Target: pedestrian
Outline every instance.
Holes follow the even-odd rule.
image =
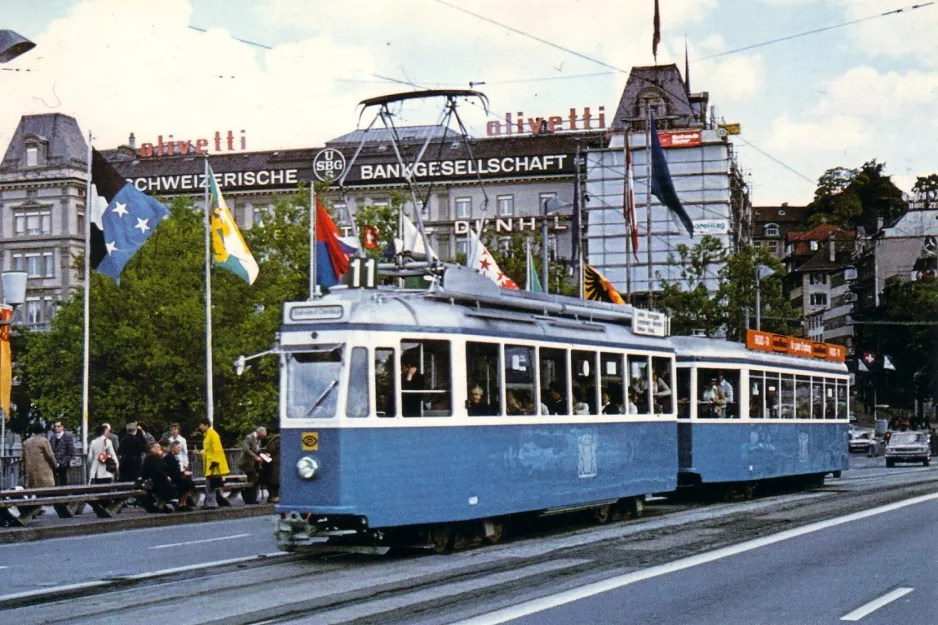
[[[280,434],[274,434],[269,437],[265,451],[271,459],[262,466],[262,482],[266,484],[268,488],[268,503],[279,503],[280,499]]]
[[[247,482],[252,485],[242,490],[242,498],[246,504],[252,504],[257,502],[257,498],[259,486],[258,479],[260,466],[263,461],[260,455],[261,441],[267,436],[266,427],[260,426],[244,437],[238,468],[246,475]]]
[[[26,488],[50,487],[55,485],[55,471],[57,464],[51,445],[44,435],[44,428],[41,422],[36,421],[30,427],[31,436],[23,443],[22,454],[22,462],[25,470],[26,482]]]
[[[144,435],[138,428],[136,422],[130,422],[126,425],[124,434],[121,438],[119,450],[120,478],[121,482],[135,482],[140,477],[143,457],[148,448]]]
[[[148,492],[152,505],[147,508],[147,512],[172,512],[168,505],[174,497],[175,490],[166,469],[163,456],[164,450],[159,442],[155,442],[149,445],[148,450],[141,467],[141,477],[144,482],[144,487]]]
[[[136,423],[138,431],[143,436],[145,444],[148,449],[155,442],[157,442],[153,435],[148,431],[146,424],[142,421],[137,421]]]
[[[187,441],[181,434],[181,429],[179,423],[173,423],[171,426],[170,438],[171,444],[171,451],[173,448],[173,444],[178,444],[179,448],[178,452],[173,452],[179,461],[180,469],[184,471],[189,471],[189,463]]]
[[[95,484],[110,483],[114,481],[119,470],[119,464],[117,460],[117,453],[110,438],[110,427],[105,423],[96,428],[95,437],[89,445],[88,456],[90,483]],[[109,458],[113,462],[108,462]]]
[[[196,495],[195,485],[191,477],[191,472],[182,468],[179,461],[181,445],[178,441],[168,440],[168,452],[164,457],[166,471],[174,485],[178,498],[176,506],[176,511],[187,511],[193,508]]]
[[[55,481],[55,485],[59,486],[68,484],[68,470],[76,450],[75,446],[74,437],[71,432],[66,431],[61,421],[55,421],[53,432],[49,434],[49,439],[56,461],[56,467],[54,473]]]
[[[203,452],[203,472],[205,476],[205,500],[202,508],[214,508],[218,506],[231,506],[230,502],[223,496],[222,490],[225,475],[229,474],[229,469],[220,437],[212,426],[212,422],[206,416],[200,423],[198,428],[204,435]]]
[[[111,441],[115,454],[119,453],[119,440],[118,436],[114,433],[112,428],[109,423],[106,422],[101,424],[101,426],[107,429],[107,438]]]
[[[3,443],[3,447],[0,451],[0,456],[6,456],[7,460],[6,467],[6,475],[3,476],[5,481],[0,484],[0,490],[12,490],[19,486],[20,472],[20,463],[14,459],[21,457],[22,449],[22,438],[19,433],[14,430],[8,428],[6,431],[6,439]]]

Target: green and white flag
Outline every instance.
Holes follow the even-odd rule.
[[[256,279],[259,269],[257,264],[246,244],[234,220],[218,187],[214,173],[208,165],[208,182],[211,207],[210,214],[213,264],[224,268],[236,274],[250,284]]]

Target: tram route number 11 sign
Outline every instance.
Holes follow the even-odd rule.
[[[632,321],[632,328],[634,334],[651,336],[664,337],[669,334],[669,318],[663,313],[640,309],[634,309]]]

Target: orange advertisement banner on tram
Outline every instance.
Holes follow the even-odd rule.
[[[760,351],[771,352],[801,357],[823,359],[835,362],[844,362],[846,356],[845,347],[838,345],[812,341],[795,337],[791,337],[772,333],[749,329],[746,336],[746,345],[748,349]]]

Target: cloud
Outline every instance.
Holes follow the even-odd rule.
[[[848,36],[858,50],[870,57],[895,60],[900,59],[910,59],[926,67],[938,68],[938,41],[934,34],[938,29],[938,5],[922,3],[923,7],[915,10],[907,7],[900,13],[896,13],[870,19],[851,27]],[[898,7],[884,7],[882,0],[836,0],[844,12],[846,18],[851,20],[869,18],[882,15],[885,9],[894,9]]]

